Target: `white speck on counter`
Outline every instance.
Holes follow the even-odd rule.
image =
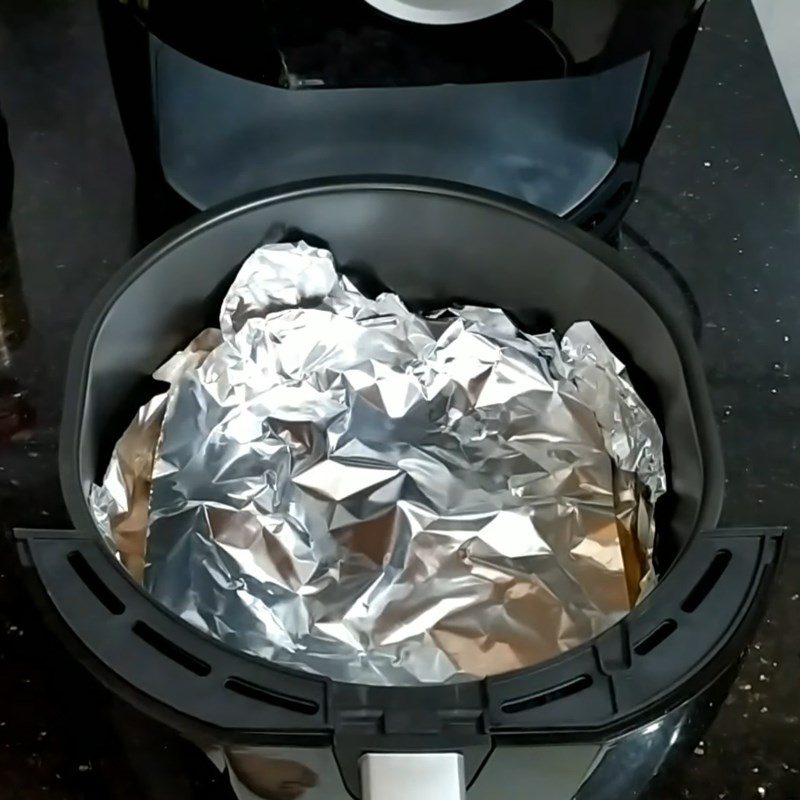
[[[775,388],[771,388],[770,391],[770,393],[774,395],[777,394],[777,389]]]
[[[85,772],[90,771],[91,767],[91,764],[82,764],[78,766],[78,771],[81,772]]]
[[[790,341],[790,337],[788,335],[784,335],[784,337],[783,338],[785,343],[787,343]]]
[[[704,165],[705,168],[710,168],[712,165],[710,161],[705,161],[703,165]]]
[[[759,797],[763,798],[766,796],[767,792],[765,787],[761,786],[760,785],[757,789],[757,790]]]
[[[705,752],[703,748],[704,747],[698,746],[694,748],[694,754],[698,756],[703,756]]]

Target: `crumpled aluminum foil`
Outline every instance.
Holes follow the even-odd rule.
[[[95,487],[89,499],[98,525],[124,565],[170,610],[224,642],[277,663],[356,683],[404,685],[465,679],[531,666],[596,636],[630,611],[648,574],[654,537],[653,504],[666,487],[661,432],[616,359],[589,322],[576,322],[563,337],[524,334],[498,309],[471,306],[446,309],[423,319],[388,292],[370,300],[336,271],[331,253],[299,243],[263,246],[246,260],[223,302],[219,330],[205,331],[154,374],[170,388],[143,407],[115,450],[102,486]]]

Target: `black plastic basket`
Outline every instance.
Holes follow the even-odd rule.
[[[512,743],[603,740],[648,724],[702,691],[738,659],[759,616],[782,545],[780,531],[715,530],[722,503],[723,471],[716,429],[697,347],[667,296],[604,244],[555,218],[509,201],[456,186],[386,182],[337,182],[288,188],[240,201],[198,217],[155,242],[122,269],[92,305],[76,337],[69,371],[60,454],[62,486],[75,531],[16,531],[22,559],[46,594],[49,614],[90,669],[122,696],[181,730],[226,742],[333,747],[347,788],[359,796],[358,761],[365,752],[461,752],[470,782],[493,749]],[[540,666],[476,682],[414,688],[390,688],[344,684],[278,667],[225,647],[157,605],[120,567],[99,537],[86,503],[89,485],[100,478],[114,443],[140,403],[152,393],[152,370],[215,318],[221,297],[239,264],[260,242],[302,236],[327,243],[341,266],[375,278],[411,302],[426,305],[461,299],[505,307],[525,326],[564,329],[575,320],[591,319],[632,370],[635,384],[663,426],[668,456],[669,490],[658,511],[660,581],[652,593],[621,622],[592,641]]]

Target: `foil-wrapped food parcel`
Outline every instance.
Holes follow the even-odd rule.
[[[665,489],[662,435],[623,367],[589,322],[576,322],[563,335],[523,333],[500,309],[462,305],[419,316],[389,291],[371,299],[336,269],[332,253],[301,243],[263,245],[245,261],[223,301],[219,329],[205,330],[154,374],[169,387],[145,405],[117,444],[102,485],[92,488],[90,501],[97,524],[125,567],[157,600],[188,622],[228,644],[276,663],[350,682],[397,685],[466,680],[534,665],[594,637],[626,614],[652,579],[653,505]]]

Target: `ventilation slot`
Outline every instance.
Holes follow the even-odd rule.
[[[236,677],[226,679],[225,687],[231,691],[247,698],[298,713],[306,715],[313,715],[319,712],[319,706],[316,702],[279,693]]]
[[[722,576],[731,560],[732,556],[731,552],[727,550],[719,550],[703,575],[687,596],[681,605],[681,609],[686,613],[693,613],[703,602]]]
[[[576,694],[590,687],[594,680],[588,675],[584,674],[576,677],[559,685],[525,697],[506,702],[501,706],[504,713],[512,714],[530,710]]]
[[[661,644],[677,630],[677,623],[672,619],[667,619],[662,622],[634,646],[634,652],[638,655],[643,656],[648,654]]]
[[[133,626],[133,633],[163,655],[198,676],[206,676],[212,671],[209,664],[190,653],[171,641],[142,621],[137,621]]]
[[[67,560],[79,578],[105,608],[114,615],[122,615],[125,611],[125,605],[102,580],[86,559],[83,554],[78,551],[72,551],[67,556]]]

